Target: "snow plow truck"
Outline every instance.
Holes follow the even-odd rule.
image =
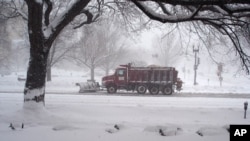
[[[137,91],[138,94],[145,94],[148,90],[150,93],[155,95],[161,92],[166,95],[171,95],[174,91],[175,90],[181,90],[182,85],[182,81],[178,77],[178,71],[173,67],[159,67],[155,66],[145,67],[132,67],[130,63],[126,65],[120,65],[120,67],[116,69],[114,74],[112,75],[106,76],[102,78],[102,87],[106,88],[108,93],[116,93],[118,89],[124,89],[128,91]]]

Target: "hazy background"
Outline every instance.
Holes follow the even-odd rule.
[[[219,84],[219,80],[217,75],[219,62],[223,64],[222,76],[224,77],[223,81],[225,82],[237,77],[248,81],[250,77],[241,70],[240,63],[234,51],[231,43],[226,37],[219,35],[216,37],[208,32],[198,34],[195,29],[187,24],[168,24],[150,23],[150,27],[143,25],[132,29],[124,28],[121,23],[111,20],[104,20],[104,21],[73,30],[69,25],[55,42],[51,51],[53,54],[50,61],[51,71],[51,76],[57,76],[58,70],[75,71],[91,79],[91,67],[94,71],[94,79],[100,81],[101,77],[113,73],[115,68],[121,64],[132,63],[136,66],[146,66],[154,64],[160,66],[169,66],[176,67],[179,72],[179,77],[187,84],[192,84],[194,75],[194,56],[193,47],[199,50],[198,56],[200,61],[197,72],[197,82],[203,85],[208,85],[215,82]],[[1,63],[0,71],[1,75],[15,74],[25,76],[29,58],[29,46],[26,22],[20,18],[1,21],[1,32],[0,36],[2,41],[1,44]],[[83,36],[87,34],[91,36]],[[94,60],[92,62],[88,60]]]

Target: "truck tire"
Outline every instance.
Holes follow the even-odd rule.
[[[111,94],[116,93],[117,89],[115,86],[111,85],[112,86],[107,87],[107,92]]]
[[[162,89],[162,93],[166,95],[171,95],[173,91],[171,86],[167,86]]]
[[[159,87],[155,86],[153,86],[149,89],[150,93],[150,94],[155,95],[157,95],[159,92]]]
[[[138,85],[137,88],[137,93],[140,94],[145,94],[147,89],[148,88],[144,85]]]

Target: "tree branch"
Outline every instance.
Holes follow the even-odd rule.
[[[197,11],[194,11],[192,15],[191,14],[190,19],[193,19],[198,13],[201,9],[203,5],[201,5],[195,10]]]
[[[94,20],[98,19],[96,17],[93,19],[94,16],[93,15],[89,10],[84,10],[80,13],[84,13],[86,15],[87,19],[87,20],[78,25],[72,28],[75,29],[82,27],[83,25],[90,24],[93,22],[94,22]]]
[[[78,0],[70,6],[66,11],[56,18],[50,23],[44,31],[45,39],[46,37],[47,41],[46,44],[52,44],[55,39],[64,27],[70,23],[76,16],[80,14],[82,10],[86,7],[91,0]]]
[[[196,21],[200,21],[207,25],[210,25],[216,29],[221,33],[228,36],[232,42],[234,46],[236,52],[238,53],[242,63],[242,65],[248,74],[250,73],[250,55],[244,49],[244,48],[240,42],[241,39],[238,37],[240,33],[238,34],[235,32],[240,32],[243,28],[250,26],[250,22],[248,21],[250,13],[250,1],[236,0],[131,0],[139,9],[151,19],[164,23],[174,23]],[[165,4],[168,4],[168,6],[177,9],[176,13],[165,12],[164,8]],[[149,1],[157,3],[161,8],[163,12],[160,12],[153,9],[153,6],[148,3]],[[249,38],[248,36],[244,38]]]
[[[171,14],[166,8],[163,3],[157,2],[161,9],[162,9],[163,13],[168,14],[166,15],[171,15]]]
[[[45,0],[45,4],[47,5],[47,9],[46,9],[44,17],[45,21],[44,21],[46,26],[48,26],[50,22],[49,23],[50,14],[52,10],[52,2],[49,0]]]
[[[133,1],[151,1],[164,3],[174,5],[184,5],[182,6],[189,5],[213,5],[230,4],[250,4],[250,1],[246,0],[130,0]]]

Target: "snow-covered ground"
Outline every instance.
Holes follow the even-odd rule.
[[[230,124],[250,124],[250,115],[248,111],[247,115],[247,119],[243,119],[243,103],[250,100],[250,99],[214,98],[197,98],[165,97],[149,97],[127,96],[70,95],[56,95],[50,94],[46,95],[46,108],[38,110],[36,109],[22,110],[22,103],[23,97],[21,93],[0,93],[0,132],[1,140],[6,141],[24,141],[28,140],[45,141],[66,141],[70,140],[79,141],[86,140],[97,141],[125,141],[129,140],[158,141],[164,140],[175,141],[184,141],[188,140],[197,141],[229,141],[229,134],[227,130]],[[14,126],[15,130],[9,128],[10,122]],[[20,128],[23,122],[24,128]]]
[[[89,78],[80,73],[62,71],[58,71],[52,78],[52,82],[48,82],[46,88],[46,107],[38,110],[34,108],[28,109],[23,109],[23,97],[24,81],[18,81],[17,78],[23,73],[19,73],[1,77],[0,82],[0,133],[1,141],[25,141],[29,140],[44,141],[66,141],[70,140],[79,141],[86,140],[97,141],[126,141],[130,140],[157,141],[165,140],[172,141],[184,141],[188,140],[197,141],[229,141],[229,136],[228,129],[230,124],[250,124],[250,112],[247,113],[247,119],[242,118],[244,114],[243,103],[246,101],[250,102],[250,98],[229,98],[195,97],[175,97],[165,96],[155,97],[151,96],[113,95],[93,94],[95,95],[78,94],[79,87],[74,84],[78,82],[85,82]],[[215,78],[208,80],[199,74],[199,85],[193,86],[191,81],[186,81],[184,85],[182,93],[210,93],[215,94],[220,93],[227,94],[229,93],[250,95],[249,78],[245,77],[228,77],[221,88]],[[9,127],[11,122],[15,130]],[[21,128],[23,122],[24,128]]]

